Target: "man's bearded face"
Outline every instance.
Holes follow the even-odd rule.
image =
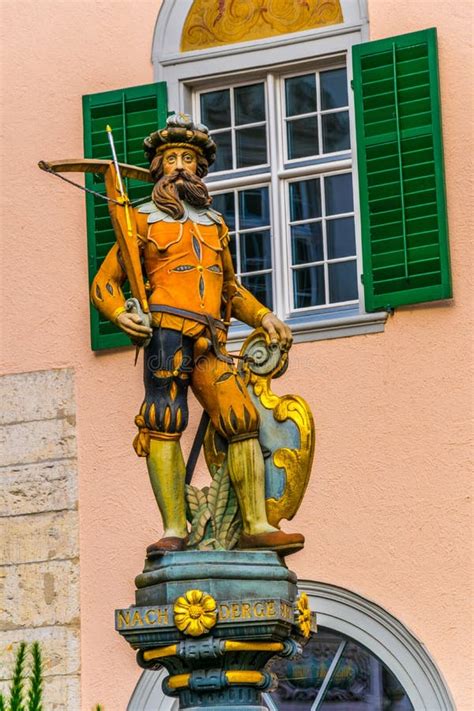
[[[171,148],[163,152],[163,171],[164,175],[171,175],[176,171],[186,170],[195,174],[197,170],[197,157],[195,152],[187,148]]]
[[[181,201],[185,200],[195,207],[207,207],[212,203],[206,186],[196,172],[198,168],[198,159],[196,153],[190,148],[170,148],[154,159],[150,167],[152,175],[156,181],[152,194],[152,199],[158,207],[176,219],[180,219],[184,214],[184,209]]]

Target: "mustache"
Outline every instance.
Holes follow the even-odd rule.
[[[185,168],[180,168],[182,169],[177,169],[172,173],[166,176],[162,176],[161,180],[166,180],[172,183],[180,179],[190,183],[197,184],[201,184],[202,181],[196,174],[189,171]]]
[[[176,219],[181,219],[184,214],[184,207],[181,200],[185,200],[195,207],[208,207],[212,200],[209,194],[206,186],[200,177],[193,173],[185,169],[179,169],[168,175],[163,175],[155,184],[152,194],[152,200],[159,208]]]

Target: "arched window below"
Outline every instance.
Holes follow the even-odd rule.
[[[350,591],[323,583],[299,581],[299,589],[308,593],[311,609],[317,611],[319,632],[308,644],[301,659],[289,660],[276,658],[272,667],[280,682],[277,691],[264,695],[265,705],[272,711],[454,711],[455,707],[440,673],[423,645],[396,619],[376,604]],[[157,672],[147,671],[143,673],[129,703],[127,711],[178,711],[178,701],[163,695],[162,682],[168,673],[163,670]]]
[[[294,660],[278,658],[272,664],[271,671],[277,674],[279,681],[278,689],[270,694],[265,694],[265,704],[271,711],[374,711],[379,709],[385,711],[413,711],[413,707],[404,689],[394,675],[370,652],[352,639],[321,626],[305,648],[301,658]]]

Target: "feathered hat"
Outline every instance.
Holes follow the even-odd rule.
[[[167,119],[167,123],[165,128],[151,133],[144,141],[144,151],[150,163],[153,160],[157,153],[172,147],[181,147],[188,146],[192,148],[197,152],[205,157],[209,166],[215,161],[216,153],[216,144],[210,136],[208,128],[202,124],[195,124],[189,115],[181,113],[171,115]]]

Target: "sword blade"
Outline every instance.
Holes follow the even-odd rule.
[[[190,484],[200,452],[204,439],[205,435],[210,419],[206,411],[203,411],[201,418],[186,466],[186,472],[185,483]]]

